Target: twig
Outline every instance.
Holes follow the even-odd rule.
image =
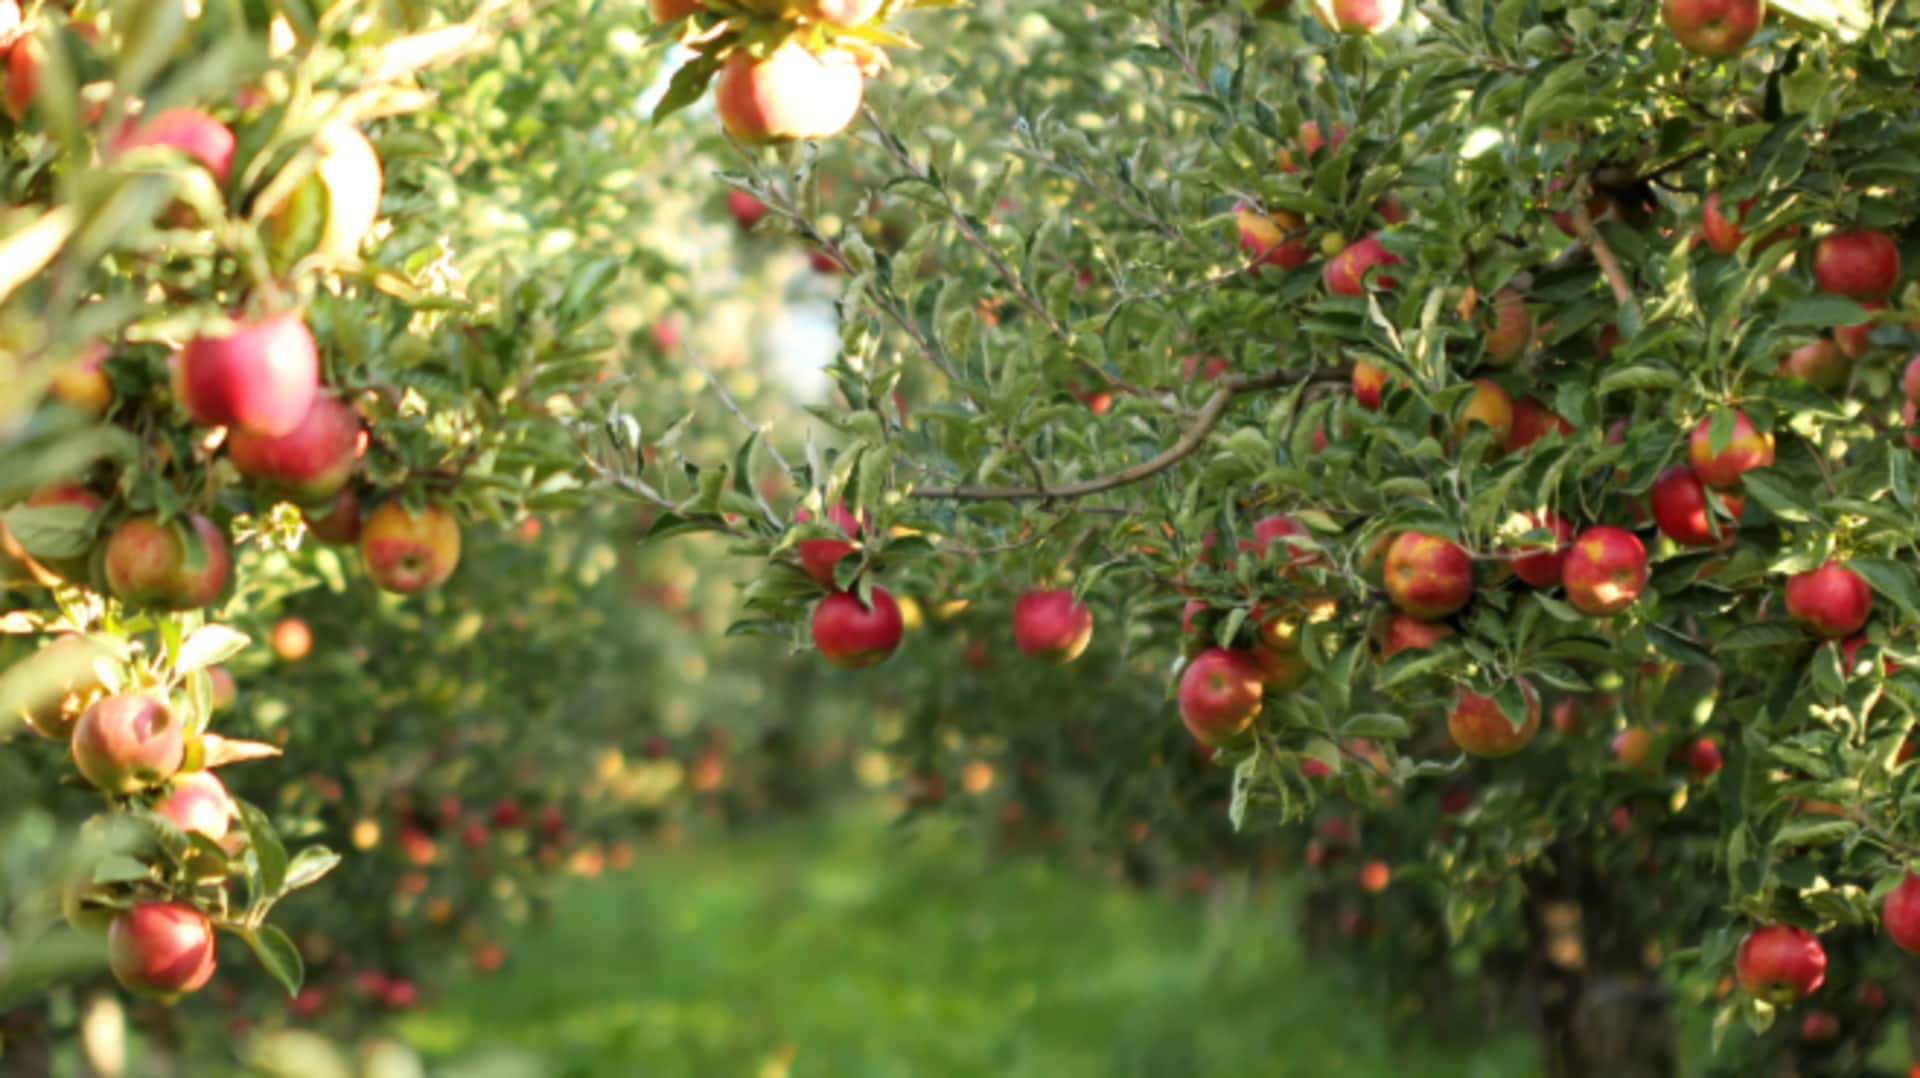
[[[1575,234],[1592,254],[1608,284],[1618,305],[1631,310],[1635,305],[1632,291],[1618,260],[1605,241],[1597,232],[1587,205],[1591,190],[1590,181],[1584,176],[1575,184],[1571,214]]]
[[[753,433],[765,433],[765,429],[749,417],[722,384],[713,370],[689,347],[682,347],[686,356],[704,375],[723,404],[743,427]],[[764,445],[774,463],[784,471],[791,473],[791,469],[779,451],[769,440]]]
[[[962,501],[1027,500],[1047,500],[1082,497],[1132,484],[1160,473],[1196,451],[1217,424],[1234,398],[1243,393],[1314,381],[1346,381],[1352,376],[1348,367],[1278,371],[1257,375],[1234,375],[1224,378],[1194,416],[1185,433],[1172,446],[1139,464],[1097,478],[1050,488],[973,486],[930,487],[911,490],[910,497]]]

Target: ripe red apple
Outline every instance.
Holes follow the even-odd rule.
[[[673,21],[704,9],[703,0],[650,0],[650,9],[654,21],[661,23]]]
[[[1442,640],[1454,635],[1454,629],[1443,623],[1427,621],[1396,611],[1376,631],[1374,639],[1378,660],[1383,663],[1404,650],[1426,650]]]
[[[845,129],[857,113],[864,93],[864,78],[852,54],[839,50],[816,54],[796,42],[787,42],[762,59],[756,59],[744,50],[735,50],[724,63],[715,85],[715,105],[725,129],[735,138],[750,145],[829,137]]]
[[[94,787],[111,794],[130,794],[162,783],[178,771],[184,759],[184,730],[164,700],[140,693],[127,693],[103,698],[89,707],[76,724],[70,749],[76,768]]]
[[[1298,235],[1304,225],[1303,218],[1283,210],[1260,213],[1244,203],[1238,203],[1234,211],[1240,248],[1249,255],[1251,269],[1269,265],[1290,271],[1304,264],[1311,252]]]
[[[1744,236],[1741,225],[1754,200],[1749,198],[1738,204],[1734,218],[1730,221],[1722,212],[1719,192],[1712,192],[1705,200],[1702,213],[1702,233],[1707,244],[1716,253],[1722,256],[1731,256],[1735,254]]]
[[[1720,748],[1712,738],[1702,737],[1691,742],[1686,749],[1686,759],[1689,767],[1697,777],[1704,778],[1720,770],[1724,764]]]
[[[226,788],[213,772],[203,770],[176,775],[154,806],[154,811],[184,832],[198,832],[216,841],[227,836],[235,808]]]
[[[291,434],[308,415],[318,391],[319,363],[315,341],[304,322],[295,314],[281,314],[252,323],[238,322],[228,332],[216,331],[191,340],[179,355],[176,394],[197,422],[207,425],[224,425],[273,438]]]
[[[1792,350],[1780,363],[1780,372],[1820,389],[1833,390],[1845,385],[1851,370],[1851,362],[1846,352],[1832,339],[1818,338]]]
[[[1815,250],[1813,270],[1816,283],[1822,291],[1863,299],[1883,298],[1899,283],[1901,264],[1898,248],[1890,237],[1879,231],[1856,229],[1833,232],[1820,239]]]
[[[367,516],[361,529],[360,548],[366,570],[377,586],[387,591],[409,594],[442,584],[456,570],[461,554],[461,533],[457,520],[443,507],[431,504],[417,514],[398,501],[386,501]]]
[[[122,522],[109,537],[103,558],[107,584],[115,597],[132,605],[175,610],[197,609],[216,602],[226,589],[230,560],[226,535],[207,518],[191,512],[184,517],[162,524],[155,515],[137,516]]]
[[[1920,955],[1920,877],[1908,870],[1898,885],[1886,895],[1883,906],[1883,925],[1888,936],[1898,947],[1912,954]]]
[[[1511,453],[1523,450],[1555,430],[1564,438],[1572,435],[1576,428],[1569,422],[1531,397],[1522,397],[1512,402],[1512,417],[1511,427],[1504,444],[1505,451]]]
[[[229,441],[229,454],[238,472],[260,483],[268,493],[303,506],[327,505],[351,478],[356,462],[360,425],[357,413],[328,393],[316,395],[305,418],[289,433],[276,437],[236,430]]]
[[[1328,32],[1369,35],[1390,27],[1400,16],[1404,0],[1313,0],[1313,15]]]
[[[1385,384],[1386,376],[1382,369],[1360,360],[1354,364],[1351,377],[1351,387],[1355,400],[1363,407],[1372,411],[1378,411]],[[1916,357],[1916,362],[1920,362],[1920,357]]]
[[[1648,574],[1647,555],[1640,541],[1633,533],[1617,527],[1603,525],[1590,528],[1580,534],[1568,552],[1563,566],[1562,579],[1571,605],[1586,613],[1597,616],[1607,616],[1623,610],[1635,601],[1646,584]]]
[[[1093,618],[1090,610],[1076,599],[1070,589],[1027,591],[1016,603],[1013,610],[1013,631],[1017,646],[1026,655],[1056,664],[1070,663],[1084,652],[1093,635]]]
[[[1524,514],[1523,519],[1526,531],[1545,529],[1551,532],[1551,544],[1543,543],[1534,548],[1537,552],[1514,557],[1510,565],[1514,574],[1524,582],[1535,588],[1550,588],[1560,584],[1567,545],[1574,535],[1573,526],[1567,519],[1551,511],[1543,510]]]
[[[1741,941],[1736,958],[1736,975],[1742,988],[1751,995],[1778,1005],[1791,1004],[1813,993],[1824,981],[1827,957],[1818,939],[1806,930],[1786,925],[1768,925],[1754,929]]]
[[[868,667],[884,661],[898,649],[903,633],[903,622],[900,610],[892,595],[883,588],[875,587],[871,590],[872,606],[867,608],[853,592],[836,592],[827,596],[815,607],[811,619],[812,638],[821,655],[837,665],[852,668]]]
[[[264,231],[279,258],[289,263],[313,254],[335,262],[354,258],[377,219],[384,186],[382,166],[374,147],[364,134],[351,124],[336,122],[322,127],[310,141],[315,158],[311,173],[280,202],[266,210]]]
[[[1720,494],[1721,501],[1734,516],[1734,522],[1714,519],[1707,505],[1705,487],[1690,467],[1680,465],[1668,469],[1657,478],[1650,491],[1651,511],[1659,530],[1677,543],[1694,546],[1715,546],[1730,543],[1745,500],[1732,492]]]
[[[1459,692],[1447,719],[1448,731],[1456,746],[1469,755],[1488,758],[1509,756],[1523,748],[1533,739],[1539,729],[1540,703],[1536,692],[1527,680],[1518,678],[1517,683],[1525,703],[1523,724],[1517,730],[1500,709],[1495,699],[1463,688]]]
[[[1858,663],[1858,654],[1861,648],[1870,642],[1864,635],[1853,635],[1840,643],[1843,673],[1850,677],[1856,675]],[[1884,673],[1890,675],[1898,669],[1898,665],[1893,659],[1883,656],[1881,665]]]
[[[1396,537],[1388,549],[1384,571],[1384,586],[1394,605],[1404,612],[1417,618],[1432,620],[1447,616],[1463,607],[1471,596],[1473,587],[1473,568],[1471,556],[1463,548],[1448,540],[1425,532],[1409,531]]]
[[[1731,487],[1737,484],[1741,473],[1751,469],[1771,466],[1774,461],[1774,440],[1772,434],[1757,432],[1743,412],[1735,411],[1731,435],[1725,447],[1717,453],[1713,450],[1711,434],[1711,417],[1702,419],[1691,432],[1689,446],[1690,458],[1695,474],[1706,485],[1719,489]]]
[[[26,35],[17,39],[7,51],[7,73],[5,91],[5,106],[8,114],[17,125],[24,121],[38,88],[40,71],[44,63],[44,46],[32,35]]]
[[[832,590],[836,588],[834,571],[838,562],[857,548],[855,542],[835,539],[809,539],[797,542],[795,549],[805,572],[824,587]],[[851,539],[859,535],[863,525],[845,506],[843,502],[836,502],[827,512],[828,519]],[[795,519],[804,523],[811,517],[805,508],[795,512]]]
[[[1905,395],[1910,402],[1920,400],[1920,355],[1915,355],[1909,361],[1903,372],[1901,385]]]
[[[1198,741],[1210,747],[1228,747],[1242,740],[1261,709],[1264,690],[1264,674],[1254,657],[1246,651],[1215,647],[1202,652],[1191,661],[1181,676],[1177,693],[1180,714],[1183,722]]]
[[[110,148],[115,155],[146,147],[166,147],[182,151],[211,172],[219,185],[224,188],[230,173],[235,147],[235,138],[231,130],[218,120],[202,111],[185,107],[174,107],[137,121],[130,120]]]
[[[1403,260],[1384,246],[1375,233],[1346,247],[1325,262],[1323,269],[1323,284],[1328,291],[1337,295],[1359,297],[1366,293],[1365,276],[1373,268],[1401,265]],[[1376,274],[1373,280],[1375,286],[1385,289],[1393,288],[1397,282],[1383,274]],[[1364,0],[1332,0],[1332,2],[1364,2]],[[1397,13],[1397,0],[1385,0],[1394,4]],[[1329,0],[1316,0],[1323,3]]]
[[[1790,615],[1818,635],[1829,638],[1846,637],[1858,632],[1865,624],[1871,612],[1872,594],[1868,585],[1858,574],[1836,562],[1829,562],[1819,567],[1790,577],[1785,588],[1785,606]]]
[[[1252,539],[1239,540],[1238,547],[1240,551],[1253,554],[1256,561],[1267,562],[1278,560],[1283,564],[1282,575],[1292,575],[1293,567],[1312,563],[1317,560],[1311,550],[1286,542],[1289,537],[1310,538],[1310,532],[1294,518],[1283,513],[1264,517],[1254,523]]]
[[[1511,437],[1515,422],[1515,410],[1511,398],[1499,384],[1487,379],[1475,379],[1473,392],[1469,395],[1456,420],[1454,429],[1456,438],[1464,443],[1474,424],[1484,425],[1492,432],[1494,446],[1502,450]]]
[[[1383,893],[1389,885],[1391,877],[1390,866],[1384,861],[1376,859],[1363,863],[1357,875],[1357,881],[1362,891],[1371,894]]]
[[[1902,438],[1909,449],[1920,450],[1920,435],[1913,432],[1915,426],[1917,414],[1920,414],[1920,403],[1911,398],[1903,402],[1901,412]]]
[[[1764,18],[1765,0],[1662,0],[1662,16],[1673,37],[1685,48],[1697,54],[1719,58],[1732,56],[1738,53],[1758,30]]]
[[[1871,320],[1848,326],[1836,327],[1833,331],[1833,340],[1842,353],[1849,359],[1857,359],[1865,355],[1872,347],[1871,333],[1876,327],[1877,323]],[[1884,309],[1884,303],[1876,300],[1869,300],[1859,303],[1862,308],[1868,310]]]
[[[317,513],[311,508],[302,508],[302,516],[308,530],[318,541],[335,545],[357,544],[361,530],[361,504],[359,494],[352,484],[344,486],[335,494],[323,513]]]
[[[1491,304],[1491,314],[1483,334],[1485,357],[1489,363],[1504,366],[1510,363],[1524,352],[1532,337],[1533,329],[1532,316],[1521,293],[1511,288],[1503,288],[1494,295]]]
[[[188,904],[176,902],[140,902],[115,917],[108,931],[108,962],[114,977],[129,991],[166,995],[193,992],[205,985],[216,968],[216,950],[213,926],[207,916]]]
[[[753,228],[770,210],[766,203],[746,192],[736,189],[730,189],[726,197],[727,209],[741,229],[746,230]]]

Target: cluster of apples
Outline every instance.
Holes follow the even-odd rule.
[[[839,31],[865,26],[877,16],[885,0],[783,0],[772,13],[792,29],[768,47],[758,43],[751,46],[728,35],[724,24],[706,28],[689,23],[684,39],[696,48],[719,39],[727,49],[714,88],[716,110],[727,133],[750,145],[828,138],[843,131],[857,114],[864,97],[865,79],[879,69],[881,54],[867,47],[812,48],[801,39],[819,39],[818,30]],[[651,0],[651,13],[657,23],[677,22],[709,11],[703,0]]]
[[[1306,220],[1298,214],[1282,209],[1259,211],[1243,201],[1233,208],[1240,249],[1249,260],[1248,269],[1256,272],[1267,266],[1288,272],[1302,267],[1313,255],[1305,240]],[[1335,248],[1321,265],[1322,284],[1330,294],[1353,297],[1365,295],[1369,271],[1402,264],[1402,259],[1383,244],[1377,231],[1343,247],[1331,236],[1327,244]],[[1297,149],[1308,164],[1324,149],[1340,147],[1348,134],[1343,126],[1333,123],[1329,140],[1316,120],[1307,120],[1297,128],[1295,147],[1283,147],[1276,153],[1280,172],[1290,174],[1300,170],[1293,153]],[[1387,227],[1405,221],[1406,210],[1397,197],[1389,196],[1376,206],[1373,213]],[[1393,278],[1377,274],[1374,283],[1383,288],[1394,287]]]

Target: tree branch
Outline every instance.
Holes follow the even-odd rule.
[[[1221,419],[1230,403],[1240,394],[1309,382],[1347,382],[1351,376],[1351,368],[1344,367],[1273,371],[1257,375],[1233,375],[1225,377],[1193,417],[1186,431],[1173,445],[1145,461],[1113,473],[1088,480],[1048,488],[975,486],[930,487],[911,490],[910,497],[934,500],[979,501],[1051,500],[1082,497],[1125,486],[1151,477],[1167,469],[1197,450]]]
[[[1595,228],[1587,203],[1591,193],[1591,183],[1585,176],[1575,184],[1571,214],[1575,234],[1593,256],[1607,282],[1618,305],[1624,308],[1633,308],[1635,304],[1632,290],[1617,258]]]

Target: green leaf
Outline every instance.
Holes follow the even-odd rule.
[[[342,860],[341,856],[325,846],[310,846],[299,851],[289,863],[283,885],[279,893],[283,895],[315,883],[334,869]]]
[[[1613,371],[1599,381],[1595,389],[1596,394],[1604,395],[1622,391],[1656,391],[1676,388],[1684,383],[1680,374],[1668,368],[1649,365],[1636,365]]]
[[[1901,563],[1877,557],[1855,557],[1846,563],[1847,567],[1863,578],[1874,591],[1898,606],[1908,619],[1920,617],[1920,588],[1917,588],[1912,570]]]
[[[53,505],[38,507],[18,506],[0,515],[0,520],[28,553],[39,559],[79,557],[91,548],[91,532],[86,524],[94,511],[80,505]]]
[[[263,968],[284,986],[290,996],[297,995],[304,981],[304,962],[298,949],[284,931],[273,925],[261,925],[244,933],[244,938]]]
[[[675,113],[691,105],[703,96],[708,85],[719,70],[721,62],[713,53],[703,53],[681,67],[674,75],[664,95],[653,111],[652,122],[656,124]]]
[[[1411,735],[1411,727],[1405,719],[1396,715],[1384,713],[1361,713],[1350,716],[1341,726],[1342,736],[1377,739],[1400,740]]]
[[[1771,469],[1757,469],[1742,473],[1741,480],[1746,493],[1781,520],[1793,523],[1805,523],[1818,518],[1818,507],[1806,496],[1803,486],[1794,484]]]
[[[284,890],[289,865],[288,856],[270,820],[262,810],[250,803],[236,798],[235,802],[259,873],[260,892],[254,897],[256,901],[270,900]]]
[[[1777,329],[1810,328],[1825,328],[1856,325],[1868,320],[1868,313],[1854,301],[1843,296],[1821,295],[1787,303],[1773,318],[1771,324]]]
[[[210,624],[194,630],[182,643],[174,665],[174,673],[178,676],[215,666],[240,653],[251,641],[247,635],[222,625]]]
[[[1859,828],[1853,821],[1827,818],[1823,819],[1797,819],[1783,826],[1773,839],[1773,845],[1783,847],[1797,847],[1829,845],[1851,837]]]

